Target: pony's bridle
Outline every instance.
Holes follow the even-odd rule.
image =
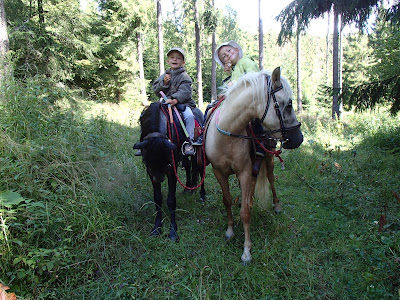
[[[300,123],[294,126],[286,128],[284,124],[282,114],[280,109],[279,104],[276,98],[275,93],[283,89],[283,85],[280,86],[274,89],[273,90],[271,86],[270,88],[271,82],[270,76],[266,76],[267,86],[269,86],[268,93],[268,98],[265,110],[263,115],[261,119],[258,120],[261,124],[265,119],[269,109],[271,98],[273,99],[275,111],[279,120],[280,124],[280,129],[264,131],[264,135],[266,134],[270,136],[274,133],[279,132],[281,132],[282,136],[280,140],[282,144],[286,142],[287,140],[285,132],[293,130],[298,128],[302,125]],[[291,98],[290,101],[291,103]]]

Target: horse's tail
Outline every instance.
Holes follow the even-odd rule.
[[[257,179],[255,188],[254,197],[256,205],[262,210],[266,210],[268,207],[268,200],[271,198],[270,193],[269,184],[267,176],[267,169],[265,160],[263,160],[260,169]]]

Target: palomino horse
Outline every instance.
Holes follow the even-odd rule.
[[[156,213],[155,224],[150,234],[156,236],[161,235],[162,221],[162,201],[161,184],[164,180],[166,174],[168,179],[168,189],[167,204],[170,214],[170,227],[169,238],[178,241],[177,227],[175,215],[176,207],[176,196],[177,172],[178,164],[182,159],[181,146],[183,142],[183,135],[177,132],[182,130],[175,123],[170,121],[167,108],[159,102],[151,104],[148,108],[144,110],[140,118],[141,132],[140,142],[136,143],[133,147],[135,149],[141,149],[142,157],[153,186],[154,200],[156,208]],[[198,174],[198,170],[195,165],[196,159],[188,159],[194,162],[186,162],[186,166],[191,166],[193,174]],[[192,183],[193,175],[188,173],[187,181]],[[204,198],[204,182],[201,186],[202,197]]]
[[[252,161],[250,155],[251,140],[246,134],[246,128],[251,120],[258,119],[263,126],[265,138],[275,141],[280,141],[283,148],[292,149],[299,147],[303,140],[300,124],[293,109],[291,97],[292,91],[287,81],[280,75],[280,68],[276,68],[271,74],[267,72],[249,73],[242,76],[237,83],[226,91],[226,97],[212,115],[206,126],[205,139],[205,147],[206,155],[213,168],[214,173],[222,189],[223,201],[226,209],[228,220],[228,225],[225,238],[230,239],[234,233],[233,229],[234,225],[232,213],[232,199],[229,189],[228,177],[235,173],[240,183],[241,193],[241,205],[240,214],[244,229],[245,240],[243,254],[241,258],[245,264],[251,261],[250,217],[250,212],[256,185],[256,181],[266,181],[268,177],[264,176],[253,177],[252,172]],[[269,167],[268,178],[273,180],[273,174],[271,170],[273,166],[273,158],[267,154],[261,168]],[[274,201],[278,199],[274,194]]]

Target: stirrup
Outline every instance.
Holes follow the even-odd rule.
[[[190,142],[186,141],[182,144],[181,151],[184,156],[194,156],[196,152],[194,148]],[[190,148],[188,147],[192,148],[190,149],[186,152],[186,148]]]

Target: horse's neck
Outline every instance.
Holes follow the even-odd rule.
[[[220,115],[218,119],[218,123],[219,127],[225,130],[233,133],[237,133],[245,129],[248,123],[253,119],[262,117],[258,115],[259,105],[258,101],[253,101],[253,96],[251,91],[252,90],[248,89],[238,94],[233,95],[225,100],[221,108]]]

